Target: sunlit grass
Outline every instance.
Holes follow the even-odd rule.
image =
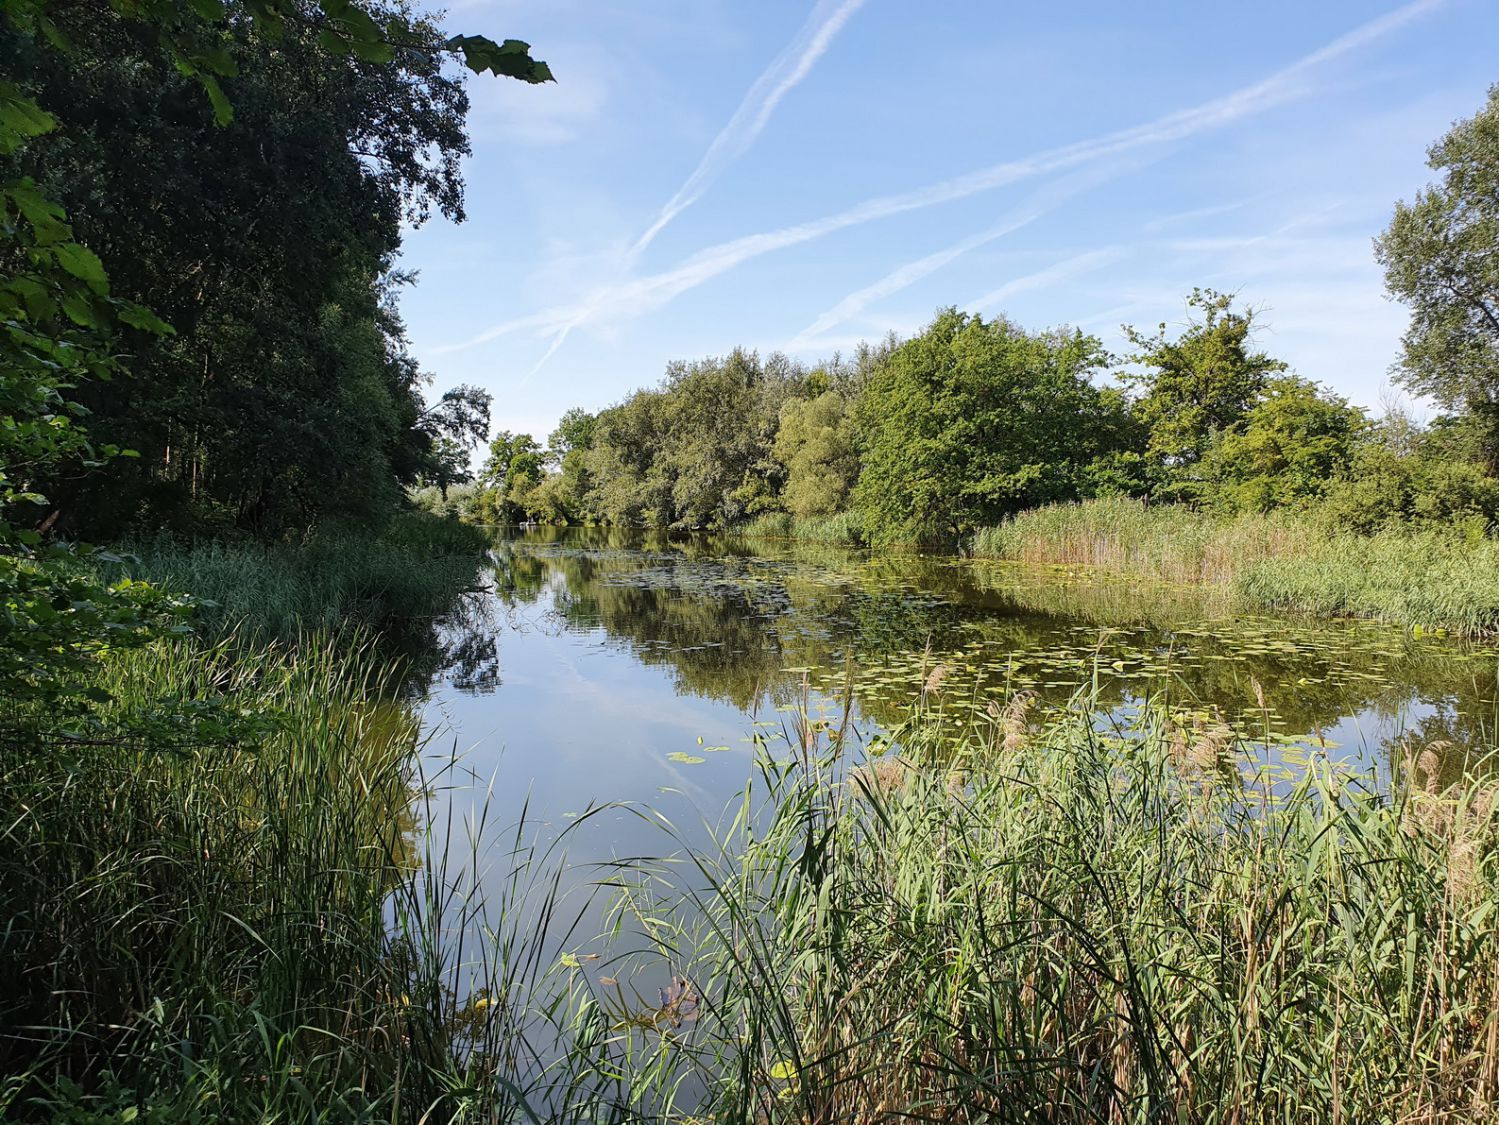
[[[782,538],[849,546],[866,546],[869,541],[869,533],[858,516],[851,512],[842,512],[820,517],[799,517],[783,512],[762,514],[734,529],[736,533],[749,537]]]
[[[1184,507],[1111,499],[1035,509],[974,535],[972,547],[976,555],[1034,563],[1095,568],[1149,580],[1230,585],[1239,604],[1247,608],[1358,616],[1470,634],[1499,630],[1499,539],[1427,530],[1360,535],[1331,530],[1311,516],[1285,512],[1223,518]]]
[[[204,602],[197,619],[209,632],[233,632],[243,639],[290,639],[305,631],[357,625],[380,629],[404,619],[431,619],[451,606],[455,592],[473,585],[488,540],[480,529],[424,513],[412,513],[397,519],[379,534],[329,534],[298,544],[151,541],[123,548],[120,571],[194,596]]]
[[[850,1122],[892,1121],[1217,1122],[1491,1120],[1499,1094],[1499,885],[1495,875],[1495,784],[1476,780],[1439,792],[1420,748],[1413,746],[1412,787],[1390,796],[1316,761],[1295,779],[1254,776],[1231,736],[1209,724],[1182,727],[1151,714],[1130,730],[1100,729],[1084,696],[1064,715],[1037,719],[1026,697],[1015,697],[956,739],[920,716],[896,738],[902,750],[855,767],[835,731],[803,725],[765,770],[759,813],[748,805],[716,849],[686,848],[686,864],[650,867],[627,898],[633,914],[657,940],[660,961],[702,991],[703,1013],[693,1026],[665,1037],[674,1066],[710,1090],[707,1108],[719,1120]]]

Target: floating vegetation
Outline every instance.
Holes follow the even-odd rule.
[[[1287,758],[1344,744],[1347,752],[1394,762],[1400,741],[1411,735],[1464,748],[1483,743],[1499,723],[1496,644],[1457,640],[1432,629],[1405,629],[1366,621],[1235,615],[1222,590],[1126,580],[1081,569],[910,555],[884,555],[805,544],[703,539],[651,541],[632,552],[619,532],[608,532],[608,546],[588,546],[592,532],[508,545],[513,573],[526,574],[537,599],[551,597],[551,615],[566,628],[592,632],[644,663],[669,668],[679,691],[728,701],[748,713],[788,714],[803,684],[824,697],[841,697],[849,687],[860,719],[888,728],[898,726],[925,693],[957,722],[993,692],[1033,692],[1041,709],[1064,709],[1079,690],[1094,694],[1109,713],[1124,714],[1147,700],[1174,709],[1217,708],[1235,737],[1276,748]]]

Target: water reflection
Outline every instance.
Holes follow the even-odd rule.
[[[611,720],[605,742],[637,745],[657,765],[682,748],[682,735],[712,727],[716,745],[736,717],[743,737],[756,713],[787,703],[804,679],[830,693],[851,676],[861,718],[883,726],[898,723],[934,668],[942,667],[943,695],[955,715],[999,692],[1032,691],[1046,704],[1062,707],[1080,687],[1093,686],[1104,706],[1130,708],[1149,696],[1189,713],[1207,713],[1240,733],[1291,750],[1299,746],[1326,750],[1387,774],[1415,750],[1437,745],[1449,775],[1465,769],[1472,749],[1492,743],[1497,712],[1494,649],[1367,623],[1234,616],[1224,593],[1105,581],[1082,575],[934,557],[866,554],[810,545],[704,537],[677,539],[612,530],[543,528],[495,542],[492,592],[467,604],[445,631],[446,665],[432,696],[462,740],[500,737],[523,761],[509,763],[521,772],[604,714]],[[500,688],[504,663],[507,724],[488,730],[495,717],[458,701]],[[575,783],[578,800],[613,799],[625,794],[588,788],[587,769]],[[700,792],[679,770],[662,777]]]

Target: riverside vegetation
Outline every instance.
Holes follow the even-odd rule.
[[[1442,412],[1427,425],[1394,408],[1377,419],[1261,350],[1254,341],[1259,315],[1226,293],[1193,291],[1185,326],[1148,332],[1127,327],[1129,354],[1109,356],[1098,339],[1064,327],[1040,331],[947,308],[910,340],[893,337],[810,367],[782,356],[744,352],[669,366],[663,381],[595,414],[569,411],[543,448],[530,434],[500,433],[477,480],[450,495],[433,489],[426,500],[484,523],[516,518],[676,529],[724,529],[853,544],[961,547],[987,555],[1066,565],[1083,563],[1171,580],[1231,581],[1250,605],[1379,616],[1418,625],[1480,630],[1499,627],[1499,590],[1491,583],[1494,521],[1499,511],[1499,310],[1494,306],[1499,152],[1498,87],[1475,116],[1456,125],[1429,152],[1440,179],[1397,210],[1376,246],[1390,292],[1414,311],[1396,371],[1401,386],[1433,399]]]
[[[1465,767],[1453,777],[1434,738],[1409,740],[1394,779],[1365,777],[1311,754],[1293,774],[1258,767],[1278,735],[1273,700],[1232,718],[1150,697],[1106,698],[1100,657],[1066,659],[1092,685],[1059,699],[1058,658],[995,683],[976,660],[897,650],[882,668],[812,679],[754,732],[756,774],[715,843],[662,836],[661,859],[615,861],[598,889],[613,913],[602,937],[580,931],[559,858],[522,825],[496,844],[482,787],[430,744],[415,702],[436,665],[483,661],[438,636],[469,590],[514,579],[517,562],[481,533],[407,501],[487,519],[525,516],[676,529],[741,526],[881,545],[966,540],[995,554],[1231,581],[1260,602],[1484,630],[1494,625],[1487,574],[1496,491],[1492,309],[1426,288],[1432,260],[1491,295],[1496,99],[1432,150],[1444,181],[1401,208],[1378,247],[1392,291],[1414,307],[1404,378],[1447,412],[1429,427],[1367,418],[1253,347],[1253,313],[1204,291],[1181,335],[1132,333],[1136,361],[1120,388],[1094,385],[1115,364],[1091,337],[942,312],[927,331],[812,368],[745,353],[671,368],[666,384],[601,413],[570,412],[543,450],[529,435],[498,434],[480,480],[466,483],[467,450],[489,439],[489,395],[465,386],[437,395],[404,344],[393,264],[403,224],[462,215],[465,91],[450,66],[540,84],[552,75],[523,42],[445,33],[410,5],[371,0],[116,1],[95,5],[29,0],[0,6],[0,410],[0,1115],[83,1122],[680,1120],[1425,1121],[1493,1118],[1499,1094],[1499,983],[1492,725],[1464,703]],[[477,793],[472,841],[442,830],[445,793]],[[641,594],[681,629],[684,599],[645,576],[610,589]],[[889,599],[850,599],[891,646]],[[1154,675],[1156,655],[1107,664],[1120,677]]]

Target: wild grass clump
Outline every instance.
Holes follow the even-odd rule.
[[[1491,538],[1456,537],[1434,531],[1412,534],[1383,533],[1371,536],[1343,535],[1311,544],[1305,554],[1293,559],[1266,559],[1245,567],[1234,579],[1234,589],[1239,601],[1264,608],[1330,615],[1352,615],[1471,634],[1499,632],[1499,542]]]
[[[323,643],[252,651],[226,642],[210,647],[178,643],[123,653],[105,662],[95,686],[110,693],[83,730],[49,727],[42,715],[0,739],[0,894],[8,906],[0,944],[0,1116],[7,1120],[125,1121],[528,1121],[521,1102],[543,1082],[564,1086],[570,1074],[546,1075],[538,1041],[558,1060],[548,1017],[568,1013],[551,995],[540,951],[556,891],[519,836],[500,845],[509,881],[475,885],[484,864],[458,840],[425,832],[434,791],[473,780],[420,774],[418,721],[411,707],[392,700],[369,649],[337,650]],[[476,954],[460,937],[483,930],[489,941]],[[587,1044],[592,1030],[569,1024],[568,1043]]]
[[[220,1115],[291,1102],[299,1086],[318,1091],[330,1118],[351,1107],[366,1083],[401,1080],[387,1067],[371,1069],[392,1037],[404,1034],[399,997],[411,989],[384,930],[384,906],[410,831],[412,716],[393,705],[372,704],[369,666],[320,655],[315,645],[293,658],[266,651],[253,661],[234,659],[225,647],[198,649],[180,644],[121,654],[105,664],[98,685],[113,697],[80,732],[33,726],[30,739],[6,741],[0,773],[4,826],[0,881],[10,917],[0,939],[0,1069],[13,1076],[11,1114],[74,1103],[106,1113],[148,1106],[165,1119],[228,1119]]]
[[[974,555],[1053,565],[1092,567],[1171,582],[1226,582],[1248,565],[1261,560],[1299,557],[1314,539],[1326,537],[1308,520],[1290,513],[1247,515],[1226,519],[1179,505],[1152,505],[1124,498],[1103,498],[1024,511],[1002,525],[978,530],[971,541]]]
[[[1170,582],[1230,585],[1236,604],[1253,610],[1292,610],[1334,616],[1357,616],[1472,634],[1499,630],[1499,541],[1470,526],[1453,531],[1405,530],[1363,535],[1335,529],[1314,515],[1283,512],[1220,517],[1178,505],[1149,505],[1128,499],[1101,499],[1032,510],[996,527],[979,530],[972,543],[974,554],[1031,563],[1096,568],[1129,576]]]
[[[1499,787],[1481,771],[1458,788],[1438,792],[1429,751],[1409,767],[1415,784],[1390,797],[1318,760],[1294,782],[1245,779],[1246,757],[1227,731],[1150,712],[1129,728],[1103,727],[1086,697],[1066,715],[1037,723],[1028,695],[995,706],[956,741],[922,718],[898,734],[902,751],[851,770],[813,723],[792,735],[793,753],[764,761],[768,798],[758,813],[747,802],[719,852],[689,851],[687,868],[654,868],[627,900],[657,940],[666,968],[701,991],[703,1010],[695,1025],[663,1037],[676,1066],[706,1086],[710,1119],[829,1123],[910,1120],[1096,1122],[1423,1122],[1493,1119],[1499,1104]]]
[[[784,512],[763,513],[735,529],[736,533],[749,537],[783,538],[859,547],[868,546],[870,536],[859,515],[849,510],[825,516],[803,517]]]
[[[121,572],[203,600],[197,620],[211,633],[234,632],[243,640],[291,640],[303,633],[353,625],[385,631],[398,623],[435,618],[446,611],[458,593],[474,586],[488,540],[478,528],[417,512],[399,517],[379,534],[330,534],[293,545],[157,540],[124,548]]]

